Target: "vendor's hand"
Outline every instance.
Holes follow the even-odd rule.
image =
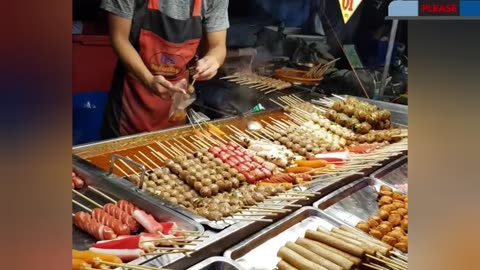
[[[154,75],[147,83],[147,85],[152,92],[156,95],[164,99],[169,99],[176,92],[186,93],[185,92],[185,88],[182,88],[179,84],[175,85],[173,85],[170,81],[166,80],[163,76],[159,75]]]
[[[198,61],[196,65],[196,69],[197,73],[193,76],[193,78],[200,81],[209,80],[215,76],[220,66],[217,59],[214,57],[208,55]]]

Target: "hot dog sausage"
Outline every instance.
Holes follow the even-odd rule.
[[[92,265],[97,266],[98,264],[94,261],[98,258],[103,261],[117,263],[123,263],[121,259],[117,256],[105,254],[101,254],[90,251],[80,251],[73,249],[72,250],[72,258],[74,259],[78,259],[83,260]]]
[[[95,208],[92,212],[92,216],[96,221],[105,225],[113,229],[116,234],[119,235],[130,235],[130,230],[128,226],[124,224],[119,220],[115,218],[106,212],[102,209],[98,208]]]
[[[82,270],[86,269],[91,268],[91,264],[88,264],[86,261],[78,259],[72,259],[72,270]]]
[[[136,206],[129,202],[124,200],[118,200],[116,204],[119,208],[128,213],[128,214],[133,216],[133,211],[139,208],[136,207]]]
[[[281,247],[277,254],[278,258],[279,257],[294,267],[300,270],[327,270],[327,269],[317,264],[306,259],[292,250],[286,247]]]
[[[291,242],[287,242],[286,247],[294,251],[305,258],[315,263],[324,267],[329,270],[341,270],[344,269],[340,266],[328,260],[309,250],[297,244],[295,244]]]
[[[132,232],[134,232],[138,231],[140,224],[130,215],[126,212],[124,211],[116,205],[111,203],[108,203],[103,206],[104,211],[108,213],[119,220],[123,223],[127,225]]]
[[[98,240],[110,240],[116,238],[117,236],[113,230],[113,229],[98,222],[89,214],[84,212],[76,212],[74,219],[74,224],[78,227],[92,236]]]
[[[298,269],[292,266],[286,262],[282,260],[281,260],[277,263],[276,268],[277,266],[278,270],[298,270]]]
[[[352,261],[337,253],[327,249],[319,245],[315,241],[303,238],[300,238],[295,242],[299,245],[319,255],[348,270],[352,268],[354,264]]]
[[[365,238],[365,239],[387,248],[391,248],[391,246],[375,238],[369,236],[356,230],[356,229],[351,228],[344,225],[340,225],[339,227],[340,229],[351,233],[359,236],[360,237]]]
[[[359,247],[350,244],[322,232],[315,231],[311,230],[307,230],[306,235],[305,233],[306,238],[308,238],[316,241],[321,242],[335,248],[350,254],[357,257],[363,257],[365,254],[365,250]]]
[[[333,228],[332,231],[338,234],[340,234],[346,237],[359,241],[368,245],[375,249],[376,251],[385,256],[387,256],[389,251],[392,250],[390,249],[392,248],[388,249],[383,246],[379,245],[372,241],[368,241],[368,240],[352,233],[342,230],[338,228]]]
[[[370,246],[363,243],[357,240],[355,240],[339,234],[337,233],[332,232],[330,235],[341,240],[345,241],[345,242],[359,247],[365,250],[366,253],[370,255],[375,255],[375,249],[374,249]]]

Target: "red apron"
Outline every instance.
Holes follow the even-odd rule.
[[[192,17],[185,20],[180,20],[172,18],[159,11],[160,0],[137,0],[130,35],[130,42],[134,45],[146,66],[155,75],[161,75],[174,84],[184,78],[188,78],[187,64],[193,59],[199,44],[202,34],[201,12],[202,4],[201,0],[193,0]],[[115,71],[112,88],[106,108],[102,130],[102,135],[104,139],[164,129],[184,124],[184,121],[176,122],[169,121],[169,110],[173,101],[160,98],[149,91],[131,74],[125,70],[124,66],[119,62]]]

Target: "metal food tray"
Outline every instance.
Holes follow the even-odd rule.
[[[404,192],[408,192],[408,155],[401,158],[382,168],[372,174],[370,178],[383,181],[388,184]]]
[[[278,222],[273,224],[224,252],[224,256],[234,261],[240,265],[241,269],[252,270],[273,270],[280,259],[277,256],[277,251],[289,241],[295,242],[298,237],[303,237],[308,229],[316,230],[319,226],[329,230],[340,225],[346,225],[339,220],[316,208],[308,206],[302,208]]]
[[[380,180],[373,179],[368,177],[364,177],[349,185],[343,187],[335,192],[328,195],[313,204],[314,207],[323,210],[327,213],[339,219],[352,227],[356,226],[358,222],[366,220],[371,216],[377,214],[379,210],[377,202],[378,193],[380,186],[385,185],[390,187],[395,191],[405,194],[406,193]]]
[[[240,266],[235,262],[227,258],[219,256],[214,256],[216,257],[211,257],[187,269],[188,270],[241,270]]]
[[[202,225],[191,219],[165,206],[160,204],[156,201],[145,195],[137,192],[132,192],[129,188],[122,185],[115,184],[119,179],[112,179],[112,176],[106,177],[103,170],[96,168],[92,165],[84,161],[80,161],[74,158],[73,163],[73,171],[85,182],[86,186],[90,186],[95,187],[114,199],[123,199],[131,202],[152,215],[158,220],[175,222],[179,228],[204,233],[204,229]],[[80,250],[86,250],[96,241],[93,237],[82,231],[73,225],[73,231],[72,248]],[[106,198],[84,187],[79,192],[102,205],[109,202]],[[72,193],[72,198],[91,209],[95,207],[94,205],[77,195]],[[130,263],[135,264],[143,264],[148,262],[157,258],[156,256],[138,258]],[[161,256],[160,259],[167,259],[169,262],[174,257],[182,257],[185,255],[179,254],[173,254],[166,256]],[[74,212],[86,210],[74,204],[72,209]]]

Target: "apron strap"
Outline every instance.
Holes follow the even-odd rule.
[[[194,5],[192,13],[193,18],[194,17],[199,17],[201,16],[202,4],[202,0],[192,0],[194,1]]]
[[[148,9],[159,10],[159,0],[148,0]]]
[[[152,0],[135,0],[135,7],[132,22],[130,34],[130,41],[131,43],[138,52],[139,50],[139,38],[142,26],[143,26],[144,20],[146,16],[147,10],[147,1],[149,5]]]

